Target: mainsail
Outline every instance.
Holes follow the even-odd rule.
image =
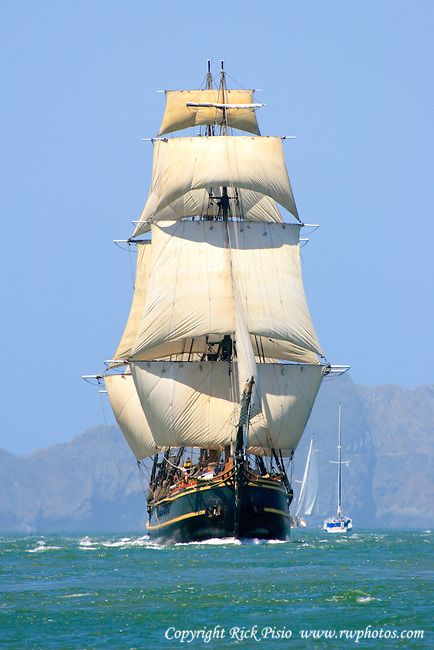
[[[314,440],[311,438],[304,473],[302,483],[295,513],[296,518],[304,517],[304,515],[308,516],[313,514],[316,508],[318,491],[318,468],[316,454],[314,447]]]

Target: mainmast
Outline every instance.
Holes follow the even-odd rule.
[[[208,58],[207,63],[206,85],[207,90],[211,90],[212,88],[212,81],[211,66],[211,62]],[[210,136],[214,135],[214,126],[210,123],[207,127],[207,135]]]
[[[220,205],[222,212],[223,222],[228,220],[230,204],[226,185],[222,189],[222,195],[220,199]],[[220,87],[222,98],[222,104],[224,105],[226,102],[225,92],[226,90],[226,84],[224,66],[224,62],[225,61],[221,60]],[[226,109],[224,106],[222,109],[222,117],[223,117],[221,129],[221,135],[226,136],[227,134],[227,116]]]

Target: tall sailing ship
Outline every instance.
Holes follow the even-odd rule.
[[[223,63],[215,84],[209,64],[202,90],[166,90],[166,107],[158,135],[153,140],[153,166],[149,196],[127,246],[137,248],[137,269],[131,310],[118,349],[97,381],[104,382],[114,414],[142,470],[148,473],[147,509],[149,537],[159,543],[198,541],[218,537],[288,539],[290,532],[290,506],[293,496],[287,468],[304,429],[323,378],[335,369],[324,358],[309,312],[303,287],[300,254],[300,229],[304,227],[297,210],[285,162],[281,137],[261,136],[255,112],[263,105],[254,101],[254,90],[228,89]],[[168,137],[171,133],[197,126],[195,136]],[[287,211],[286,221],[277,205]],[[235,135],[234,131],[245,131],[248,135]]]

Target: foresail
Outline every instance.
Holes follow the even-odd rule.
[[[219,448],[229,443],[234,439],[235,427],[231,417],[238,401],[238,391],[234,379],[230,364],[223,362],[190,363],[176,362],[147,362],[131,364],[132,374],[143,409],[147,414],[147,418],[156,443],[160,446],[187,446],[211,448]]]
[[[290,456],[297,446],[308,420],[316,397],[326,370],[326,366],[314,365],[276,364],[258,364],[258,372],[261,393],[262,413],[251,421],[249,439],[251,447],[281,449],[284,456]]]
[[[173,353],[177,346],[187,352],[186,340],[204,336],[206,341],[218,340],[235,332],[235,316],[233,282],[235,276],[255,355],[298,361],[317,362],[321,352],[307,305],[302,281],[299,245],[299,226],[291,224],[216,222],[180,222],[158,224],[152,227],[152,265],[143,315],[130,359],[137,360],[162,357]],[[229,256],[228,233],[231,246]]]
[[[149,231],[152,223],[163,221],[169,221],[198,216],[217,217],[221,214],[221,208],[219,204],[219,199],[222,194],[222,187],[193,190],[188,192],[154,214],[149,221],[148,207],[146,205],[140,216],[133,237],[137,237]],[[227,191],[231,213],[232,217],[250,221],[283,222],[283,218],[274,200],[267,196],[251,190],[229,187]]]
[[[105,378],[105,384],[112,408],[116,419],[125,437],[137,460],[140,460],[157,452],[157,448],[144,413],[131,375],[126,374],[124,375],[107,375]]]
[[[130,356],[132,346],[136,338],[145,302],[146,292],[150,270],[151,252],[151,241],[138,242],[135,283],[132,304],[125,328],[120,342],[113,358],[122,364],[122,360],[126,360]],[[111,363],[111,367],[118,365],[115,363]]]
[[[300,493],[295,514],[297,518],[306,515],[312,515],[316,506],[318,490],[318,470],[316,454],[314,447],[314,441],[311,439],[308,452]]]
[[[168,362],[131,363],[131,370],[140,400],[156,443],[160,446],[187,446],[209,448],[220,448],[234,441],[239,412],[239,389],[238,364],[223,362]],[[249,434],[249,447],[251,452],[261,454],[270,453],[271,448],[280,449],[284,455],[290,455],[297,445],[305,426],[325,371],[325,366],[281,364],[257,364],[257,377],[261,390],[260,403],[262,412],[254,416],[250,423]]]
[[[259,129],[256,117],[255,109],[258,105],[254,104],[253,90],[225,90],[223,95],[222,90],[206,89],[204,90],[182,90],[166,91],[166,106],[159,132],[160,136],[169,133],[195,126],[221,124],[225,123],[227,126],[259,135]],[[233,105],[242,105],[238,109]]]
[[[152,183],[148,199],[141,216],[141,221],[152,221],[153,217],[172,203],[192,190],[223,187],[247,189],[269,197],[284,207],[298,219],[298,215],[286,167],[281,139],[277,137],[254,137],[246,136],[232,137],[228,136],[208,137],[188,137],[154,141]]]

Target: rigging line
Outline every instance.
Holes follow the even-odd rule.
[[[169,464],[171,466],[176,469],[178,469],[182,471],[184,468],[180,466],[178,466],[173,463],[168,459],[170,458],[164,458],[165,462]]]
[[[236,80],[225,71],[225,76],[232,80],[237,86],[238,84],[239,89],[244,90],[245,90],[244,86],[242,86],[242,84]]]
[[[269,446],[268,448],[264,447],[260,440],[259,433],[253,432],[253,436],[251,436],[250,431],[251,426],[249,420],[248,435],[249,447],[253,447],[252,441],[252,437],[254,441],[255,440],[258,447],[261,448],[266,456],[266,449],[270,450],[272,448],[273,444],[267,422],[266,421],[265,416],[262,415],[266,441]]]
[[[98,394],[99,394],[100,401],[103,417],[104,422],[105,426],[108,426],[108,423],[104,407],[103,398],[102,396],[103,394],[99,392]]]
[[[137,466],[141,483],[143,492],[146,493],[146,486],[144,474],[143,467],[140,460],[138,461],[137,462]]]
[[[128,256],[130,269],[132,284],[133,289],[134,291],[136,287],[135,285],[136,277],[135,277],[133,265],[132,260],[132,255],[133,251],[130,249],[128,250],[129,254]]]

